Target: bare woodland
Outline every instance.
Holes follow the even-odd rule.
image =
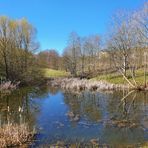
[[[144,77],[144,86],[148,85],[146,75],[147,75],[148,53],[148,3],[145,3],[141,9],[130,12],[119,11],[112,17],[111,26],[106,38],[96,34],[83,37],[79,36],[76,32],[72,32],[69,36],[67,43],[67,45],[63,51],[62,55],[59,54],[56,49],[47,50],[37,53],[34,52],[39,48],[39,44],[36,40],[36,31],[34,27],[25,19],[19,20],[14,20],[4,16],[0,16],[0,76],[8,80],[15,81],[26,81],[28,82],[33,79],[39,75],[39,79],[41,74],[39,71],[40,68],[49,68],[59,70],[65,70],[71,73],[71,75],[75,77],[90,78],[100,74],[107,74],[112,72],[116,72],[122,75],[129,84],[133,87],[137,86],[137,82],[135,80],[137,70],[140,69],[143,71]],[[133,83],[128,80],[129,76],[133,78]]]

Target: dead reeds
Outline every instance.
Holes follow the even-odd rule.
[[[62,89],[66,89],[66,90],[68,89],[78,91],[87,90],[85,89],[93,91],[106,90],[106,91],[109,90],[118,90],[129,89],[129,85],[116,84],[112,84],[105,81],[96,81],[84,79],[72,78],[66,78],[62,79],[55,79],[51,81],[51,85],[54,86],[58,86],[62,88]]]
[[[7,81],[0,84],[0,92],[4,92],[14,90],[17,88],[20,83],[21,82],[13,83],[11,81]]]
[[[32,142],[30,141],[33,139],[35,132],[36,131],[30,131],[30,130],[27,124],[19,124],[21,125],[15,124],[8,124],[6,125],[2,125],[4,126],[0,127],[0,147],[2,148],[9,147],[20,146],[26,143]]]

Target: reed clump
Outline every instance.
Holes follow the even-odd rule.
[[[55,79],[51,81],[51,85],[54,86],[58,86],[64,89],[76,90],[80,91],[85,90],[99,91],[100,90],[115,90],[130,89],[129,86],[130,85],[116,84],[112,84],[105,81],[96,81],[84,79],[74,78],[66,78],[62,79]]]
[[[35,134],[35,131],[30,131],[30,130],[27,124],[19,124],[21,125],[15,124],[7,124],[0,127],[0,148],[13,147],[18,146],[22,146],[24,144],[28,143],[28,144],[32,141]]]
[[[0,91],[13,90],[15,90],[18,86],[20,83],[21,82],[13,83],[11,81],[7,81],[0,84]]]

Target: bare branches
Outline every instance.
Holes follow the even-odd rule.
[[[110,40],[107,42],[108,46],[108,50],[114,54],[113,56],[113,60],[115,64],[115,66],[121,74],[126,81],[133,87],[137,87],[138,85],[135,79],[135,70],[139,63],[138,63],[144,55],[144,54],[148,52],[147,48],[148,46],[148,3],[145,3],[143,8],[142,9],[130,14],[131,13],[127,13],[121,12],[116,15],[113,20],[114,27],[112,31],[111,30]],[[132,82],[128,80],[127,71],[127,70],[130,71],[131,76],[133,81],[133,84]],[[145,62],[140,62],[145,66]],[[146,84],[146,79],[145,81],[145,86]],[[129,76],[129,71],[128,74]]]

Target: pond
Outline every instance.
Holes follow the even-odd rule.
[[[4,124],[11,123],[28,123],[31,128],[36,128],[38,132],[33,143],[30,147],[39,147],[57,143],[57,141],[64,141],[64,143],[88,143],[93,142],[93,138],[100,143],[98,144],[105,144],[111,146],[111,147],[128,146],[130,145],[135,146],[148,142],[148,93],[144,92],[133,92],[128,95],[128,92],[124,91],[104,92],[92,92],[88,91],[78,92],[63,91],[57,88],[47,87],[43,87],[41,88],[37,87],[35,88],[25,88],[12,92],[11,95],[3,96],[0,97],[0,126]]]

